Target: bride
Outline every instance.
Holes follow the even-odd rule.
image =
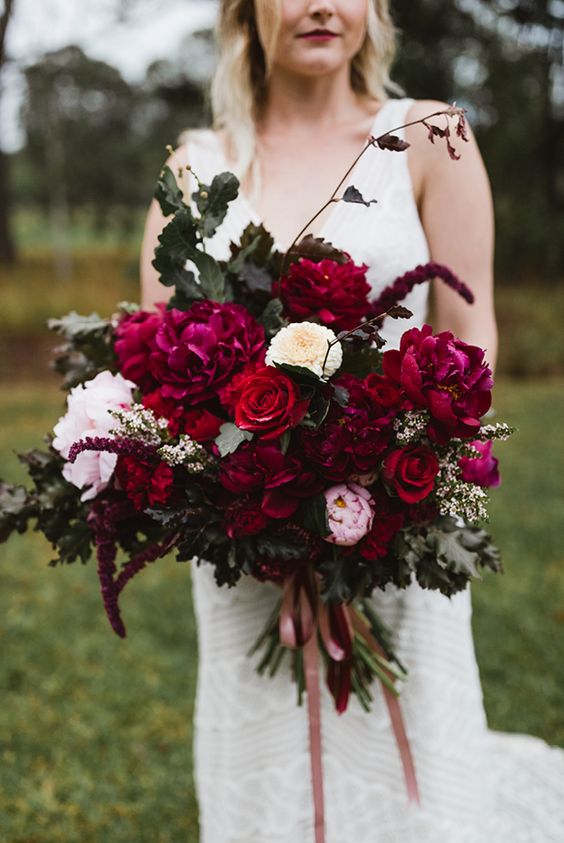
[[[408,808],[401,766],[385,704],[378,694],[368,715],[353,698],[346,714],[339,718],[324,687],[322,691],[323,765],[328,843],[546,843],[564,840],[564,753],[530,737],[493,733],[487,728],[471,630],[470,592],[449,599],[414,584],[404,591],[375,592],[372,599],[381,618],[394,631],[398,655],[410,672],[400,699],[419,781],[422,805]],[[394,50],[394,33],[387,0],[223,0],[220,4],[220,59],[212,89],[214,128],[190,132],[168,162],[174,171],[189,164],[205,184],[226,168],[240,175],[242,190],[208,249],[222,259],[248,222],[263,222],[281,251],[325,202],[370,135],[378,135],[446,108],[446,103],[388,95],[401,93],[388,76]],[[201,843],[314,843],[306,709],[296,706],[295,688],[282,668],[274,679],[258,678],[247,652],[278,596],[275,587],[246,580],[235,589],[217,589],[210,567],[203,563],[193,569],[193,587],[199,637],[199,672],[195,720],[195,777],[200,810]],[[476,300],[472,308],[443,285],[435,288],[435,327],[486,348],[490,365],[495,361],[497,337],[493,305],[493,211],[487,174],[472,134],[458,161],[451,160],[441,142],[429,143],[425,127],[418,123],[396,132],[411,144],[407,153],[369,149],[348,179],[376,205],[333,204],[315,220],[310,233],[330,240],[369,267],[368,278],[376,294],[399,274],[431,259],[449,266],[472,287]],[[149,307],[165,297],[150,261],[164,221],[156,202],[151,203],[142,250],[143,303]],[[421,285],[405,302],[418,326],[426,320],[428,288]],[[383,332],[392,346],[408,325],[396,322]],[[193,174],[186,171],[186,191],[195,190]]]

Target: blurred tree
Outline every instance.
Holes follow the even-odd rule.
[[[9,265],[15,262],[15,248],[10,229],[10,192],[8,180],[8,170],[6,156],[0,146],[0,263]],[[9,22],[14,10],[14,0],[4,0],[3,9],[0,15],[0,97],[2,92],[1,83],[1,75],[6,59],[6,37]]]
[[[564,236],[564,146],[561,141],[564,120],[563,71],[562,67],[564,4],[561,0],[457,0],[421,0],[416,4],[408,0],[394,0],[393,6],[396,23],[400,30],[400,48],[394,76],[412,97],[454,100],[468,108],[492,181],[496,205],[497,249],[497,267],[501,278],[522,278],[560,275],[564,274],[564,252],[561,247]]]

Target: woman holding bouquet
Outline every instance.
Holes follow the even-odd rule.
[[[408,152],[373,148],[359,159],[347,181],[378,204],[330,203],[307,231],[331,241],[367,267],[366,277],[375,296],[398,275],[431,260],[451,267],[472,289],[476,300],[472,308],[445,285],[435,288],[436,330],[450,330],[463,340],[486,348],[490,365],[496,358],[496,329],[493,308],[493,214],[488,179],[473,136],[456,151],[442,133],[430,144],[421,119],[448,109],[445,103],[404,98],[388,76],[394,52],[394,32],[386,0],[224,0],[220,4],[220,58],[212,90],[214,129],[191,132],[169,162],[173,170],[190,165],[198,179],[209,184],[216,173],[230,169],[241,178],[241,191],[208,248],[215,258],[225,259],[248,222],[263,223],[283,252],[302,228],[325,202],[368,138],[390,131],[410,143]],[[376,690],[371,713],[352,698],[347,712],[340,718],[325,687],[321,691],[326,843],[484,843],[545,843],[564,839],[564,754],[533,738],[496,734],[487,729],[472,639],[469,590],[450,599],[414,584],[402,591],[389,587],[371,597],[379,616],[393,630],[398,656],[410,673],[400,698],[418,778],[421,804],[408,809],[402,771],[383,697]],[[199,675],[195,722],[195,771],[204,843],[314,843],[307,710],[296,705],[296,694],[284,663],[274,679],[259,678],[247,653],[274,606],[280,590],[248,577],[234,589],[217,589],[210,565],[193,567],[193,588],[199,635]],[[142,254],[143,297],[147,308],[163,300],[163,289],[150,261],[165,221],[155,201],[148,216]],[[413,314],[409,324],[422,326],[427,314],[428,283],[417,285],[404,302]],[[408,325],[396,320],[382,331],[392,348]],[[336,297],[333,280],[327,276],[326,301],[329,311]],[[450,120],[442,114],[428,122],[444,128]],[[188,174],[185,195],[196,189],[194,177]]]

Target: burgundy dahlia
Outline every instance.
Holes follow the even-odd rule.
[[[367,265],[356,266],[351,259],[343,264],[327,259],[317,262],[303,258],[291,265],[288,274],[273,285],[273,292],[281,298],[287,316],[293,321],[304,321],[315,319],[336,331],[352,329],[361,322],[368,309],[368,298],[371,288],[366,279]]]
[[[153,506],[157,504],[164,504],[169,500],[173,482],[173,471],[171,467],[162,461],[155,464],[154,460],[142,459],[132,456],[119,457],[116,467],[116,476],[122,488],[137,510],[142,510],[149,506]]]
[[[492,373],[484,358],[484,350],[455,338],[451,332],[441,332],[434,336],[430,325],[424,325],[422,329],[414,328],[406,332],[402,337],[399,350],[392,349],[383,353],[383,373],[402,389],[411,408],[427,408],[431,417],[428,429],[429,435],[440,443],[445,443],[454,437],[471,439],[479,429],[481,417],[491,406]]]
[[[263,329],[242,305],[231,303],[224,304],[205,300],[195,304],[187,311],[172,309],[167,311],[155,338],[156,349],[151,356],[151,372],[161,385],[161,391],[164,398],[184,399],[192,406],[215,397],[219,389],[224,385],[249,362],[263,359],[265,338]]]
[[[350,374],[337,379],[336,383],[346,389],[349,395],[348,404],[344,409],[333,403],[327,418],[317,430],[304,432],[301,438],[306,457],[325,478],[335,481],[344,481],[356,475],[364,475],[378,468],[381,454],[389,444],[393,434],[392,426],[394,411],[384,404],[367,382]]]
[[[149,391],[156,386],[156,382],[150,370],[150,355],[155,349],[155,336],[163,320],[164,304],[159,304],[157,312],[150,312],[139,310],[130,315],[125,315],[120,321],[115,330],[116,339],[114,347],[118,360],[120,373],[127,379],[131,380],[138,385],[143,392]]]

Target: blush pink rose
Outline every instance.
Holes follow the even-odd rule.
[[[93,379],[75,387],[70,391],[67,401],[67,411],[54,427],[53,447],[66,459],[71,446],[76,442],[86,437],[106,437],[110,435],[110,430],[116,426],[116,421],[109,411],[130,408],[132,401],[132,391],[135,387],[134,383],[126,379],[120,374],[115,375],[108,371],[104,371],[96,375]],[[117,456],[109,453],[87,451],[80,454],[72,464],[67,462],[63,469],[63,476],[71,483],[81,489],[86,488],[80,499],[84,501],[94,498],[107,484],[115,468]]]
[[[327,512],[330,534],[326,540],[337,545],[350,546],[357,544],[371,529],[374,516],[374,502],[368,490],[355,483],[338,484],[327,489],[324,494],[326,500]]]

